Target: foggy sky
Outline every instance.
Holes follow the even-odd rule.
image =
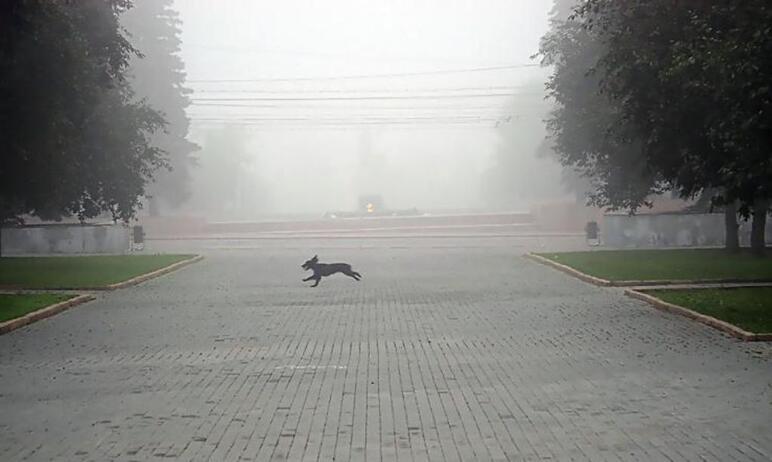
[[[431,95],[524,93],[540,87],[548,72],[530,59],[547,27],[548,0],[494,1],[330,1],[176,0],[182,23],[182,54],[195,103],[189,110],[193,123],[191,138],[202,145],[200,177],[225,153],[206,148],[207,133],[225,125],[237,125],[244,157],[235,180],[241,191],[230,218],[251,219],[277,213],[321,213],[355,208],[358,194],[381,194],[389,207],[429,210],[483,209],[491,205],[483,193],[485,177],[504,148],[528,165],[544,135],[542,120],[549,106],[539,105],[542,95],[532,95],[537,104],[517,104],[523,98],[502,96],[426,98]],[[496,70],[445,73],[441,71],[526,65]],[[194,184],[194,201],[210,192]],[[423,74],[427,75],[376,77],[383,74]],[[384,96],[401,96],[397,100],[377,99]]]

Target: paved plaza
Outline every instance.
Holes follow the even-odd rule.
[[[482,461],[487,460],[664,460],[767,461],[772,459],[772,346],[740,342],[708,327],[657,310],[624,296],[621,289],[595,287],[521,257],[524,247],[496,241],[420,239],[406,244],[397,240],[350,245],[345,242],[276,242],[203,248],[204,261],[138,286],[99,295],[97,300],[0,337],[0,460],[209,460],[213,461],[316,460]],[[307,287],[300,264],[315,253],[324,261],[347,261],[365,277],[360,283],[340,275],[324,279],[316,290]]]

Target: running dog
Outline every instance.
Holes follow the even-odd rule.
[[[317,255],[306,261],[301,267],[305,270],[312,270],[313,274],[307,278],[303,279],[303,282],[314,280],[315,284],[309,287],[314,287],[318,286],[321,279],[323,277],[332,275],[336,273],[342,273],[358,281],[360,280],[361,276],[358,272],[352,270],[351,265],[344,263],[336,263],[328,264],[320,263]]]

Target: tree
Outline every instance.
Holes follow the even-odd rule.
[[[491,167],[486,171],[483,183],[483,193],[490,204],[497,208],[508,209],[521,207],[534,200],[561,197],[563,192],[559,184],[562,167],[544,150],[545,127],[542,118],[548,113],[550,105],[543,97],[543,84],[539,81],[533,81],[523,85],[522,89],[506,103],[507,118],[497,123],[496,132],[498,140]],[[528,115],[540,115],[536,117]]]
[[[772,6],[761,0],[738,2],[727,0],[713,2],[658,0],[589,0],[581,3],[567,21],[565,12],[556,7],[552,31],[544,37],[540,50],[544,63],[556,66],[548,87],[559,105],[549,122],[562,163],[576,167],[594,182],[593,203],[636,210],[648,194],[671,188],[684,198],[698,197],[709,191],[714,205],[724,207],[727,223],[727,247],[737,246],[735,208],[745,217],[753,214],[752,248],[760,255],[764,250],[764,229],[772,182],[770,119],[770,67]]]
[[[690,211],[704,213],[712,213],[718,208],[723,210],[725,221],[725,249],[733,253],[739,252],[740,248],[738,228],[739,226],[737,218],[738,214],[737,210],[737,206],[735,202],[723,203],[722,195],[720,191],[712,188],[706,188],[700,194],[695,203],[686,209]]]
[[[248,211],[243,209],[251,207],[254,194],[244,194],[245,186],[245,182],[252,183],[246,176],[250,166],[250,157],[247,146],[248,134],[246,128],[236,125],[207,129],[200,157],[200,167],[194,172],[193,181],[196,186],[190,202],[196,209],[221,218],[225,217],[232,218],[234,214],[244,216]]]
[[[663,191],[667,186],[657,171],[645,163],[641,155],[641,142],[634,127],[619,122],[620,108],[618,102],[601,93],[598,64],[605,51],[605,46],[596,33],[568,13],[569,1],[558,1],[552,11],[551,31],[542,38],[539,54],[544,65],[554,66],[547,85],[548,92],[557,104],[546,121],[555,153],[561,164],[576,171],[590,183],[589,201],[592,205],[612,209],[626,209],[634,211],[646,204],[649,196]]]
[[[755,253],[763,254],[765,224],[772,187],[772,94],[769,83],[772,78],[772,64],[768,58],[772,52],[772,6],[765,0],[700,2],[696,0],[677,2],[670,0],[588,0],[577,11],[577,17],[584,29],[595,36],[606,47],[597,60],[601,91],[618,104],[619,112],[612,126],[633,126],[641,141],[641,159],[684,197],[693,197],[708,187],[719,191],[714,201],[732,206],[737,201],[739,214],[754,219],[751,242]]]
[[[186,139],[189,129],[189,120],[185,111],[190,104],[189,95],[191,91],[184,86],[185,74],[184,64],[179,55],[181,41],[179,37],[181,30],[178,14],[172,7],[172,0],[135,0],[133,8],[121,15],[121,23],[126,29],[132,44],[141,55],[132,57],[128,71],[129,78],[137,100],[146,99],[152,107],[163,114],[167,122],[166,129],[155,134],[152,143],[167,152],[170,169],[159,171],[153,183],[148,187],[151,205],[151,214],[155,212],[159,201],[172,208],[178,207],[190,197],[190,171],[195,165],[196,159],[192,154],[200,148]]]
[[[151,136],[164,124],[162,116],[141,102],[136,102],[123,74],[135,50],[120,31],[117,17],[131,5],[127,0],[86,0],[75,2],[60,0],[8,0],[0,6],[0,90],[0,145],[4,149],[0,171],[0,222],[19,221],[26,215],[35,215],[45,219],[57,219],[72,214],[84,220],[108,211],[114,219],[128,221],[134,214],[155,169],[166,165],[163,151],[150,143]]]

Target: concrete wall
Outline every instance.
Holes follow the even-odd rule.
[[[392,216],[382,216],[296,221],[268,222],[220,222],[210,223],[203,229],[207,233],[228,233],[312,231],[335,230],[357,230],[377,228],[385,229],[403,227],[412,227],[417,228],[428,227],[489,225],[516,225],[532,223],[533,219],[531,213],[513,213],[491,213],[448,215]]]
[[[2,255],[53,254],[115,254],[127,252],[130,246],[130,228],[120,225],[56,225],[34,226],[6,228],[2,228]]]
[[[723,214],[644,214],[635,216],[621,215],[606,215],[603,221],[601,238],[604,246],[616,248],[694,247],[711,246],[723,246],[725,233]],[[749,245],[750,222],[741,221],[739,230],[741,245]],[[766,239],[768,243],[772,241],[772,226],[766,226]]]

